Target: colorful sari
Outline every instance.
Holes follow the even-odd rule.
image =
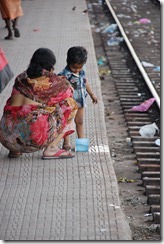
[[[0,122],[0,141],[4,147],[8,149],[13,151],[24,152],[32,152],[37,151],[46,147],[61,133],[65,133],[64,136],[65,136],[74,132],[74,126],[72,126],[73,120],[76,114],[77,110],[77,105],[73,98],[73,90],[69,82],[63,77],[59,77],[55,74],[48,73],[40,78],[30,79],[27,77],[26,70],[16,78],[12,93],[11,95],[18,93],[22,94],[26,97],[40,104],[32,104],[20,106],[11,106],[11,96],[8,100],[4,108],[4,112]]]

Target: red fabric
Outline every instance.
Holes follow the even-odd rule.
[[[31,138],[33,141],[35,143],[40,146],[44,144],[45,140],[46,142],[48,138],[48,134],[47,131],[49,130],[48,115],[40,114],[35,122],[34,122],[30,124],[31,134]]]
[[[8,63],[8,62],[2,49],[0,47],[0,71],[4,69],[4,68]]]
[[[40,150],[46,147],[61,133],[66,135],[70,134],[74,132],[74,127],[73,120],[78,109],[77,105],[75,101],[72,97],[73,95],[73,91],[69,82],[65,78],[59,77],[55,74],[47,74],[47,76],[43,76],[38,78],[33,79],[29,79],[26,74],[26,72],[24,72],[18,76],[17,76],[12,94],[19,92],[28,98],[32,99],[34,101],[39,103],[20,106],[11,106],[11,96],[7,101],[4,111],[3,116],[0,123],[0,141],[4,147],[8,148],[9,150],[23,152],[32,152]]]
[[[13,87],[12,94],[13,95],[15,95],[21,92],[18,91],[14,88]]]
[[[65,99],[69,97],[72,97],[72,88],[69,87],[68,89],[63,92],[59,92],[57,97],[54,97],[50,98],[50,100],[48,104],[50,106],[64,100]]]

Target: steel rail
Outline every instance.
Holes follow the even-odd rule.
[[[112,15],[115,20],[124,39],[133,57],[141,73],[144,78],[152,94],[156,100],[156,102],[159,108],[160,108],[160,98],[155,89],[144,68],[143,67],[139,59],[130,42],[123,28],[114,11],[111,5],[108,0],[105,0],[106,3]]]

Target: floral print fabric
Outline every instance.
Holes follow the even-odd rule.
[[[72,126],[73,119],[77,111],[77,106],[76,102],[72,98],[73,94],[73,90],[69,82],[63,77],[59,77],[55,74],[50,74],[34,79],[29,79],[25,71],[16,78],[15,83],[13,89],[13,93],[20,93],[34,101],[40,104],[33,104],[21,106],[11,106],[11,96],[8,100],[4,108],[4,112],[0,122],[0,141],[4,146],[10,150],[14,151],[25,152],[32,152],[37,151],[44,148],[50,143],[63,131],[66,135],[70,134],[74,132],[74,128]]]

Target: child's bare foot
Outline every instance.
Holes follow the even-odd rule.
[[[65,142],[62,147],[64,149],[68,151],[75,151],[75,147],[73,147],[69,144],[65,144]]]

